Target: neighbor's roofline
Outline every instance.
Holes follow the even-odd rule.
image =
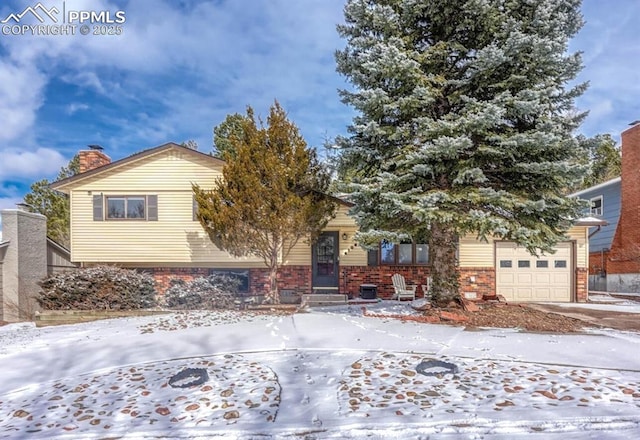
[[[70,250],[61,244],[57,242],[48,236],[46,238],[47,242],[57,249],[62,252],[70,255]]]
[[[121,166],[128,163],[172,149],[180,149],[188,154],[199,155],[220,165],[225,163],[221,160],[210,155],[172,142],[169,142],[158,146],[150,148],[110,163],[76,175],[54,182],[49,185],[53,190],[60,190],[70,184],[77,182],[104,172]]]
[[[617,183],[621,181],[621,177],[617,177],[610,180],[604,182],[584,189],[573,193],[568,195],[568,197],[576,197],[588,192],[599,189],[603,188],[612,184]]]

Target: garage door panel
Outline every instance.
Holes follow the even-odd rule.
[[[551,300],[552,296],[552,292],[550,288],[536,288],[535,290],[534,299],[537,300]]]
[[[533,274],[529,273],[518,273],[516,277],[518,283],[525,283],[529,284],[532,283]]]
[[[545,284],[551,284],[552,278],[550,273],[535,273],[534,278],[534,282],[536,285]]]
[[[511,273],[500,273],[497,278],[499,278],[497,280],[500,284],[507,285],[515,284],[515,274]]]
[[[519,247],[514,243],[506,242],[496,242],[496,292],[511,301],[559,301],[568,302],[571,298],[572,279],[571,275],[572,245],[568,242],[558,244],[556,253],[552,255],[543,255],[538,258],[528,253],[525,248]]]
[[[552,283],[555,284],[561,284],[566,285],[570,283],[570,277],[568,273],[554,273],[552,279]]]

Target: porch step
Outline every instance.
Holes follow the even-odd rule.
[[[343,294],[333,294],[316,293],[312,294],[302,294],[302,305],[315,306],[334,305],[347,304],[347,295]]]

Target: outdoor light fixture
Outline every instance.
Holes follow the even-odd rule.
[[[343,233],[342,236],[343,241],[346,241],[348,239],[348,235],[347,233]]]

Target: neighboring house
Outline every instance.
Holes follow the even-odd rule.
[[[113,162],[96,146],[79,153],[81,173],[52,184],[52,188],[71,195],[71,261],[83,265],[112,264],[146,271],[153,274],[161,292],[167,287],[171,276],[187,279],[216,272],[229,272],[242,277],[244,290],[254,293],[264,292],[268,285],[268,271],[258,257],[235,258],[213,246],[195,216],[192,183],[211,189],[222,172],[223,162],[209,155],[172,143],[168,143]],[[393,293],[391,277],[395,272],[404,275],[408,284],[425,285],[430,271],[428,246],[422,242],[382,246],[376,251],[367,252],[353,239],[358,227],[348,213],[350,204],[342,203],[316,244],[298,243],[280,269],[278,280],[279,288],[299,293],[332,292],[357,297],[361,284],[376,284],[379,297],[390,297]],[[480,242],[473,237],[464,237],[459,243],[459,257],[461,289],[465,297],[472,299],[499,294],[516,301],[585,301],[587,296],[588,225],[578,222],[569,232],[567,241],[558,244],[556,254],[536,258],[514,243],[503,241]]]
[[[571,194],[590,203],[585,214],[604,220],[607,224],[599,227],[591,232],[589,239],[589,291],[607,291],[607,261],[620,216],[620,198],[621,178],[619,177],[585,189]]]
[[[621,134],[622,144],[622,165],[621,176],[603,183],[579,191],[570,195],[591,202],[588,214],[605,220],[608,224],[592,232],[589,241],[589,289],[616,292],[640,292],[640,121],[635,121],[632,126]]]
[[[52,273],[76,267],[70,260],[69,251],[60,245],[46,237],[46,218],[39,214],[28,212],[27,207],[18,204],[19,209],[7,209],[0,211],[3,230],[0,236],[0,321],[11,322],[30,319],[37,308],[37,304],[34,298],[40,290],[38,282]]]

